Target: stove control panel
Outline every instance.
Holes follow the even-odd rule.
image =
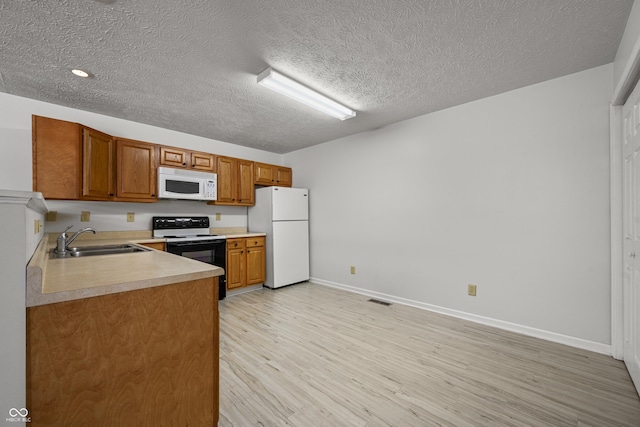
[[[209,217],[205,216],[201,217],[152,217],[152,226],[153,230],[182,229],[209,228]]]

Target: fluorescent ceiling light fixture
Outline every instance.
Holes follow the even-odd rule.
[[[72,69],[71,72],[77,76],[87,78],[85,77],[89,77],[90,75],[89,73],[83,70],[79,69]]]
[[[279,93],[320,111],[342,120],[354,117],[356,112],[324,96],[289,78],[269,68],[268,68],[258,75],[257,80],[258,84],[262,85]]]

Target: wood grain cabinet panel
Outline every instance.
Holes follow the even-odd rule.
[[[275,186],[292,187],[292,169],[287,167],[269,164],[254,162],[254,168],[255,184],[265,186]]]
[[[82,127],[75,123],[33,115],[32,120],[32,161],[33,191],[41,192],[46,199],[76,200],[80,198],[82,186]]]
[[[237,165],[233,158],[218,156],[217,161],[217,200],[212,203],[219,204],[236,204],[236,199],[237,175],[235,172]]]
[[[246,264],[245,243],[244,239],[227,239],[226,270],[227,289],[229,290],[239,288],[246,286]]]
[[[265,237],[252,237],[250,238],[241,238],[227,239],[227,257],[226,264],[227,289],[234,289],[256,284],[264,283],[266,279],[266,264],[265,241]]]
[[[155,155],[156,145],[139,141],[124,139],[116,139],[117,153],[117,189],[116,196],[118,200],[123,201],[153,202],[157,201],[157,167]]]
[[[119,138],[115,139],[111,136],[79,124],[37,116],[33,116],[33,190],[42,192],[45,198],[67,200],[107,200],[141,202],[157,202],[156,161],[156,145],[147,143]]]
[[[166,243],[164,242],[150,242],[146,243],[139,243],[140,245],[154,249],[161,251],[166,251]]]
[[[273,165],[256,162],[255,161],[254,166],[255,184],[263,185],[267,186],[274,185],[275,181],[276,181],[275,172]]]
[[[255,196],[254,179],[253,175],[254,171],[254,166],[252,161],[239,159],[237,168],[238,178],[237,190],[238,192],[238,204],[243,205],[255,205]]]
[[[186,150],[174,147],[160,146],[159,151],[159,166],[165,166],[179,168],[198,170],[206,172],[215,172],[215,155],[213,154]]]
[[[217,182],[217,200],[214,202],[207,202],[210,204],[242,206],[251,206],[255,204],[254,178],[254,162],[247,160],[221,156],[217,156],[216,162]]]
[[[114,177],[115,171],[115,147],[113,138],[109,135],[97,131],[92,129],[82,127],[83,142],[82,149],[83,156],[82,177],[82,198],[88,200],[109,200],[113,198],[115,194],[115,181]]]
[[[27,308],[27,406],[32,426],[216,426],[219,418],[219,324],[217,289],[217,277],[78,300]]]
[[[266,262],[265,241],[264,237],[246,238],[247,253],[246,260],[247,267],[246,268],[246,284],[249,285],[264,283],[266,279]]]
[[[188,164],[187,162],[188,152],[184,150],[178,148],[162,146],[159,149],[160,154],[159,157],[159,162],[160,166],[166,166],[178,168],[186,168]]]
[[[215,165],[216,167],[215,159],[215,155],[207,153],[197,152],[190,152],[190,160],[191,168],[195,170],[199,170],[207,172],[215,172]]]

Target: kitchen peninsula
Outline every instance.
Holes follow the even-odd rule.
[[[217,277],[224,273],[221,268],[151,249],[144,252],[76,258],[50,259],[49,250],[55,245],[55,237],[44,236],[27,269],[27,404],[32,425],[216,425],[218,418],[218,359],[219,349]],[[134,239],[110,239],[108,243],[141,243]],[[95,239],[83,244],[96,244]]]

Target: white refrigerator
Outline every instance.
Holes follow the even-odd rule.
[[[266,187],[255,190],[255,205],[248,208],[248,232],[266,232],[266,278],[265,287],[276,288],[309,280],[309,254],[308,189],[281,187]]]

